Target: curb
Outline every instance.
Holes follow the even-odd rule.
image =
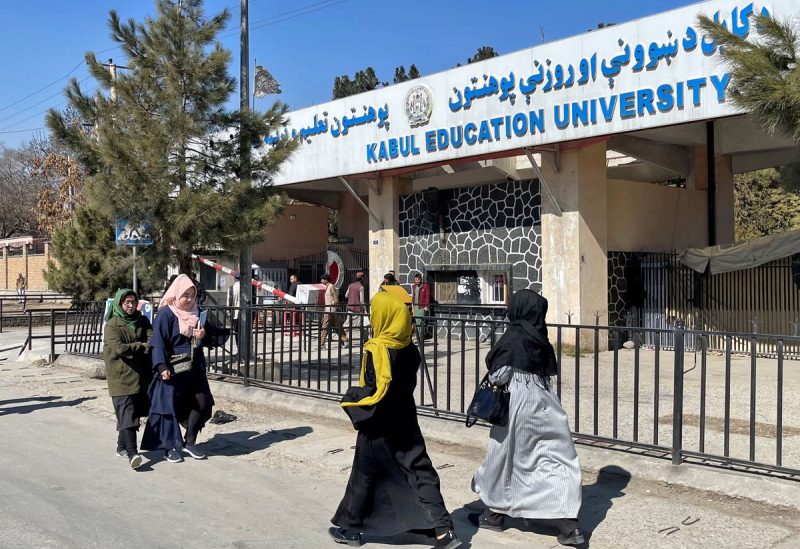
[[[748,499],[760,503],[800,510],[800,483],[790,480],[753,475],[736,471],[687,463],[676,466],[667,460],[617,451],[600,447],[577,444],[577,448],[582,470],[595,474],[605,467],[614,466],[624,469],[634,478],[645,481],[671,484],[728,497]],[[342,412],[335,395],[303,394],[302,389],[279,386],[244,386],[237,381],[222,381],[209,379],[213,394],[245,404],[256,404],[331,420],[346,429],[352,427],[346,415]],[[419,416],[419,423],[425,438],[447,446],[464,447],[485,452],[489,436],[488,428],[483,426],[467,429],[460,420],[432,417],[432,412],[421,408]],[[105,370],[102,360],[65,353],[59,356],[54,365],[80,369],[90,378],[105,379]]]

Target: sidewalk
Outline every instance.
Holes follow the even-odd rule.
[[[794,483],[691,466],[674,467],[661,460],[578,446],[584,474],[584,504],[580,517],[583,527],[593,532],[591,547],[792,547],[800,544],[800,488]],[[312,478],[333,486],[326,504],[333,511],[340,495],[336,485],[343,491],[352,459],[355,434],[336,403],[275,390],[247,387],[219,381],[211,383],[218,408],[238,416],[237,421],[223,426],[211,426],[202,434],[211,455],[238,457],[260,467]],[[438,419],[420,418],[432,459],[442,479],[443,492],[460,531],[473,538],[473,547],[555,547],[554,537],[535,533],[515,520],[513,528],[503,534],[474,530],[465,517],[481,508],[469,488],[469,480],[482,458],[488,430],[477,427],[468,430],[458,423]],[[85,378],[82,371],[0,361],[0,382],[39,394],[58,395],[63,399],[96,398],[79,403],[78,408],[101,418],[113,428],[113,414],[104,381]],[[659,531],[675,526],[680,529],[669,535]],[[597,472],[611,473],[598,482]],[[794,509],[777,507],[771,504],[793,505]],[[742,496],[764,502],[760,503],[731,496]],[[325,524],[314,524],[313,528],[325,528]]]

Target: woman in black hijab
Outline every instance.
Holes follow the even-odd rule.
[[[566,413],[551,386],[550,377],[557,374],[558,368],[553,348],[549,341],[546,322],[547,300],[531,290],[521,290],[513,295],[508,310],[510,323],[506,332],[487,355],[486,362],[490,372],[490,381],[498,385],[508,385],[510,396],[508,423],[504,426],[492,425],[486,458],[473,477],[472,487],[488,509],[477,519],[480,527],[502,531],[504,516],[528,519],[539,519],[556,525],[560,532],[557,540],[563,545],[579,545],[585,542],[584,536],[578,525],[577,517],[581,504],[581,473]]]

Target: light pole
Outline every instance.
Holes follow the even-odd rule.
[[[251,279],[252,251],[250,246],[246,245],[240,251],[239,265],[240,283],[239,305],[240,309],[239,320],[239,351],[240,357],[244,362],[244,383],[247,384],[249,378],[251,326],[250,313]],[[249,110],[249,43],[248,0],[241,0],[240,66],[240,110],[243,115]],[[243,117],[239,129],[241,169],[240,178],[243,182],[250,183],[250,143],[245,137]]]

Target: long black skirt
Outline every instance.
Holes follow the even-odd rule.
[[[452,522],[441,495],[439,478],[427,454],[422,434],[417,426],[413,431],[397,436],[386,437],[359,432],[352,469],[344,496],[331,522],[345,530],[381,536],[390,536],[413,530],[430,530],[438,528],[452,528]]]

